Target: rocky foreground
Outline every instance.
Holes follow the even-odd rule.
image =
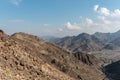
[[[1,29],[0,34],[0,80],[104,80],[105,76],[104,74],[99,67],[92,65],[88,65],[86,64],[74,57],[74,55],[57,46],[54,45],[43,40],[38,38],[38,37],[24,33],[16,33],[10,36],[5,34]]]

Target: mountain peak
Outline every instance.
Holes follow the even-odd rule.
[[[82,33],[77,36],[82,36],[86,37],[91,36],[87,33]]]
[[[73,52],[80,51],[86,51],[84,52],[91,51],[100,50],[103,46],[103,44],[95,37],[86,33],[82,33],[77,36],[72,37],[68,38],[64,39],[66,38],[61,38],[59,41],[58,43],[58,41],[54,42],[56,44],[61,46],[62,47],[66,48],[71,51]]]

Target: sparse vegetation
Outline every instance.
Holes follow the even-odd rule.
[[[97,69],[99,67],[95,66],[90,66],[82,62],[74,57],[71,53],[66,51],[66,50],[55,45],[38,38],[38,37],[24,33],[16,33],[15,35],[9,36],[5,34],[5,35],[2,37],[6,39],[4,41],[0,41],[0,67],[1,65],[0,72],[0,79],[5,80],[81,80],[96,80],[94,79],[100,80],[106,76],[103,75],[99,75],[103,72],[102,71]],[[96,73],[97,71],[97,75]],[[87,78],[86,76],[87,74]],[[77,67],[79,68],[76,68]]]

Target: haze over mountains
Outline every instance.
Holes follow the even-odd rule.
[[[67,37],[56,39],[55,41],[55,38],[52,42],[65,48],[73,52],[76,51],[88,51],[86,52],[92,51],[96,51],[104,49],[115,49],[119,47],[120,47],[120,31],[118,31],[114,33],[104,33],[96,32],[95,34],[91,35],[86,33],[82,33],[76,36]]]
[[[86,33],[81,33],[83,34],[79,34],[78,36],[69,37],[65,37],[55,41],[55,44],[57,44],[67,49],[68,49],[73,52],[78,51],[91,51],[98,50],[102,49],[103,45],[99,40],[98,38],[97,40],[97,38]]]
[[[102,42],[106,45],[105,48],[112,48],[110,49],[114,48],[113,49],[116,47],[120,47],[120,30],[114,33],[100,33],[98,32],[93,35],[96,37]]]

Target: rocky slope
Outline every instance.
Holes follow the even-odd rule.
[[[98,59],[94,56],[86,53],[80,52],[75,52],[77,53],[73,53],[76,58],[84,63],[88,65],[94,65],[99,67],[104,64],[103,62]]]
[[[90,51],[101,50],[103,46],[103,43],[99,41],[100,40],[95,37],[86,33],[81,33],[83,34],[79,34],[78,36],[69,37],[65,37],[55,41],[53,42],[56,44],[63,47],[64,48],[69,50],[73,52],[75,52],[78,51],[76,52],[80,51],[89,52]]]
[[[105,76],[102,71],[95,66],[91,65],[91,66],[84,63],[73,56],[74,55],[70,53],[59,47],[45,41],[35,36],[24,33],[16,33],[11,36],[6,35],[3,31],[0,31],[0,79],[3,80],[102,80],[106,77]]]

